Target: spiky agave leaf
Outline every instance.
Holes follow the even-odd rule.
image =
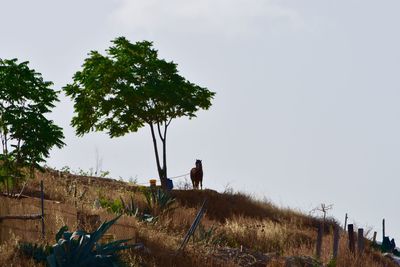
[[[68,231],[68,227],[66,226],[62,226],[57,233],[55,237],[57,243],[61,238],[62,238],[64,233],[67,231]]]
[[[104,222],[97,230],[90,234],[80,230],[73,232],[75,233],[65,232],[61,234],[63,228],[59,231],[58,236],[63,235],[53,247],[53,254],[47,257],[48,264],[52,267],[98,267],[119,266],[119,261],[118,256],[116,253],[122,250],[130,248],[139,248],[138,244],[128,245],[124,244],[132,239],[119,240],[100,245],[98,242],[109,228],[121,217],[118,216],[112,220]]]

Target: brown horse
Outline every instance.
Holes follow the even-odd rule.
[[[193,189],[199,189],[199,183],[201,187],[202,190],[203,171],[202,165],[202,161],[197,159],[195,163],[196,167],[191,169],[190,174],[191,179],[193,187]]]

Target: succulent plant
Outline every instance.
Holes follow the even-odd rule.
[[[123,211],[126,215],[130,216],[134,216],[134,217],[138,216],[138,214],[139,210],[137,206],[134,202],[132,195],[130,198],[130,202],[125,203],[121,196],[120,199],[122,203],[123,207]]]
[[[175,202],[175,200],[168,192],[163,190],[159,188],[155,189],[148,189],[143,191],[148,207],[152,212],[154,216],[156,216],[161,213],[170,209],[171,209],[171,205]]]
[[[52,246],[34,244],[30,243],[20,243],[18,247],[20,252],[26,256],[33,258],[34,260],[38,262],[42,262],[46,261],[48,256],[50,255],[52,251]]]
[[[143,246],[139,244],[129,245],[126,244],[130,239],[119,240],[111,242],[102,245],[99,241],[108,229],[121,217],[119,216],[114,219],[104,223],[95,231],[89,234],[83,231],[68,232],[66,227],[61,228],[56,236],[57,242],[53,247],[53,252],[47,257],[47,261],[50,267],[96,267],[109,266],[116,267],[121,265],[117,252],[130,248],[138,248]]]

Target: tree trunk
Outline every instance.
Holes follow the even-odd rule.
[[[156,136],[155,133],[153,124],[149,123],[151,131],[152,136],[153,144],[156,160],[157,168],[159,176],[159,180],[160,178],[162,188],[166,189],[166,169],[165,164],[162,168],[160,162],[158,149]],[[164,152],[163,154],[163,163],[164,161]],[[164,147],[164,142],[163,144],[163,149]]]
[[[167,177],[168,179],[167,172],[167,161],[166,159],[167,155],[166,150],[166,143],[167,125],[168,124],[164,123],[164,136],[162,140],[163,146],[163,172],[164,176],[162,180],[161,181],[162,186],[165,190],[167,187]]]

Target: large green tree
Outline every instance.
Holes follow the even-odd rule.
[[[152,47],[152,43],[147,41],[137,42],[133,44],[123,37],[119,37],[112,41],[113,45],[103,55],[96,51],[91,51],[84,62],[82,70],[75,73],[72,84],[68,84],[64,89],[67,95],[71,97],[74,102],[75,115],[72,120],[72,124],[80,136],[91,131],[107,131],[111,138],[121,136],[131,132],[135,132],[146,125],[150,128],[158,172],[162,185],[165,186],[167,175],[167,132],[172,120],[183,116],[192,118],[199,109],[208,109],[211,105],[211,101],[215,93],[210,91],[206,88],[195,85],[179,75],[176,64],[159,58],[157,51]],[[158,152],[161,146],[162,153]]]
[[[50,149],[54,146],[61,148],[64,144],[62,140],[64,137],[61,128],[45,117],[45,114],[50,112],[54,105],[54,103],[58,101],[57,92],[51,89],[52,83],[48,81],[44,81],[41,74],[29,68],[28,62],[18,63],[18,59],[6,60],[0,59],[0,131],[1,147],[2,151],[0,157],[0,182],[6,185],[8,193],[12,185],[28,175],[33,175],[35,169],[40,168],[40,163],[44,162],[49,155]]]

